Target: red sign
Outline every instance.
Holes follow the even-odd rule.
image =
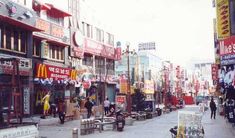
[[[126,97],[125,96],[117,95],[116,98],[116,103],[122,104],[125,103],[126,99]]]
[[[107,58],[114,59],[115,57],[115,51],[114,47],[102,44],[102,43],[94,41],[95,40],[87,39],[86,37],[85,42],[85,52],[99,56],[102,56]]]
[[[212,80],[218,80],[218,65],[216,64],[212,64],[211,66],[212,76]]]
[[[103,48],[101,52],[101,56],[113,59],[115,58],[115,51],[114,47],[110,46],[103,46]]]
[[[42,64],[37,64],[37,72],[36,77],[41,78],[51,78],[55,80],[60,80],[69,79],[71,75],[71,69],[67,68],[64,68],[50,65]]]
[[[233,36],[226,39],[222,40],[221,40],[219,44],[220,46],[220,55],[228,55],[235,54],[235,36]]]
[[[90,53],[95,55],[99,55],[97,56],[101,55],[101,52],[103,48],[103,45],[102,44],[97,42],[93,40],[87,39],[85,39],[85,52]]]
[[[121,51],[121,47],[117,47],[115,50],[115,60],[121,60],[121,53],[122,55]]]

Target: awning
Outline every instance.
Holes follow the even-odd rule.
[[[69,16],[70,16],[72,15],[67,12],[62,10],[57,7],[56,8],[53,4],[45,3],[44,3],[38,0],[34,0],[33,7],[34,10],[37,11],[45,10],[48,12],[46,13],[56,18],[61,18]]]
[[[27,30],[32,31],[38,31],[38,32],[43,30],[37,28],[34,26],[29,25],[21,22],[12,18],[2,15],[0,15],[0,21],[4,21],[14,26],[20,27]]]

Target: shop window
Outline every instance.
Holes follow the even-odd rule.
[[[19,46],[18,48],[19,42],[19,33],[16,29],[13,34],[14,38],[14,49],[15,51],[19,51]]]
[[[5,29],[6,45],[6,49],[10,49],[11,51],[11,29],[7,27]]]
[[[25,31],[21,31],[20,35],[21,41],[21,43],[20,52],[24,52],[25,54],[26,50],[26,46],[27,42],[26,44],[27,40],[27,35]]]
[[[41,41],[37,39],[34,39],[33,42],[33,55],[36,56],[40,56],[41,46]]]

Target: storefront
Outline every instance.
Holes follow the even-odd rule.
[[[70,100],[71,97],[74,92],[75,94],[75,85],[76,81],[75,81],[77,74],[76,75],[76,70],[72,70],[72,69],[59,66],[51,65],[49,64],[37,63],[35,67],[34,86],[34,110],[35,108],[34,114],[38,114],[42,113],[42,98],[49,92],[51,93],[50,102],[50,104],[56,104],[58,99],[62,98],[60,99]]]
[[[222,94],[225,94],[225,99],[234,99],[235,101],[235,76],[234,72],[235,68],[235,49],[234,45],[235,41],[235,36],[233,36],[226,39],[219,41],[220,49],[220,59],[221,63],[219,71],[219,82],[221,89]]]

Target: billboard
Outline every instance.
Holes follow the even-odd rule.
[[[217,24],[218,34],[218,38],[225,38],[230,36],[230,21],[229,4],[229,0],[217,0],[216,3],[217,19]]]
[[[143,43],[139,43],[138,46],[138,51],[147,50],[156,50],[155,43],[156,42],[147,42]]]

